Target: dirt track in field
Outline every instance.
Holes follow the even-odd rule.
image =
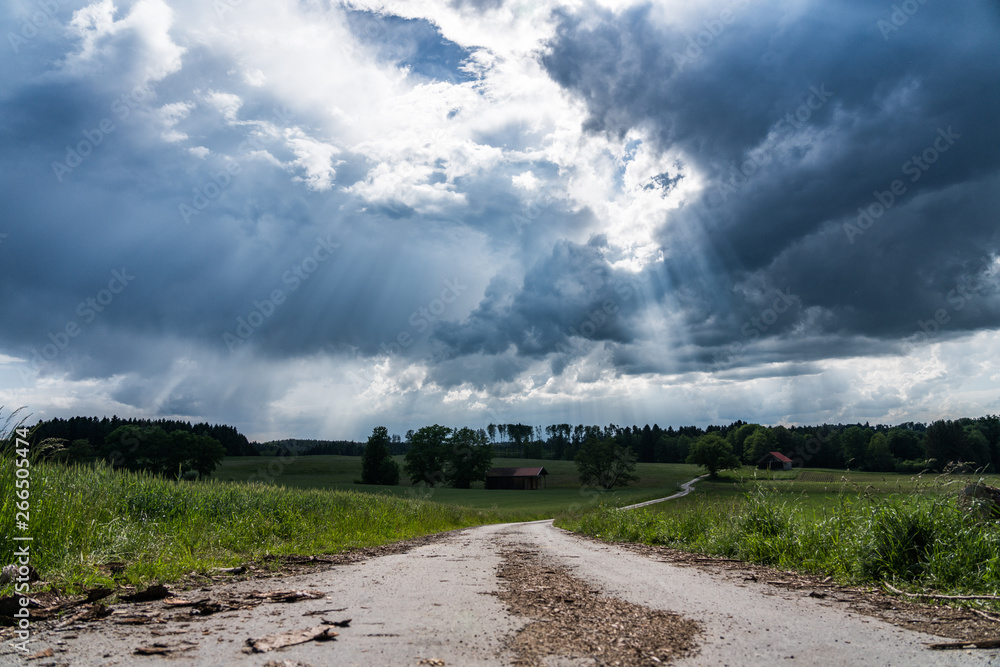
[[[0,663],[42,665],[595,665],[599,664],[758,665],[1000,665],[997,649],[930,651],[926,644],[945,640],[878,619],[876,613],[909,627],[931,628],[943,636],[1000,635],[1000,625],[986,620],[952,623],[959,612],[898,602],[871,603],[877,595],[752,566],[635,545],[612,545],[568,533],[545,521],[472,528],[328,562],[297,563],[284,575],[260,579],[250,570],[231,581],[174,591],[166,600],[115,604],[101,619],[84,604],[58,618],[37,623],[30,650],[40,656],[28,663],[4,643]]]

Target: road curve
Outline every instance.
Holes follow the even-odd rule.
[[[32,643],[32,650],[55,649],[54,664],[91,665],[163,665],[164,658],[133,655],[136,648],[158,643],[179,651],[171,662],[188,665],[262,665],[271,660],[288,660],[310,665],[416,665],[422,660],[442,660],[447,665],[510,665],[515,658],[505,646],[527,620],[510,614],[494,594],[498,589],[497,569],[503,552],[513,548],[534,551],[553,565],[560,565],[601,592],[645,607],[675,612],[702,623],[701,652],[675,665],[983,665],[996,664],[996,651],[929,652],[923,645],[937,638],[908,631],[796,592],[659,561],[621,548],[579,537],[545,522],[492,525],[459,531],[406,553],[389,555],[304,575],[221,585],[188,593],[186,597],[237,598],[251,591],[310,589],[321,591],[326,597],[289,604],[269,604],[198,618],[165,611],[162,623],[135,626],[114,624],[113,619],[41,633]],[[316,626],[322,618],[333,621],[353,619],[333,642],[312,642],[268,653],[248,655],[241,651],[247,639]],[[0,663],[11,664],[18,659],[5,649],[0,655]],[[143,608],[155,612],[155,602]]]
[[[693,485],[709,475],[705,474],[689,481],[681,484],[681,491],[670,496],[622,507],[618,509],[625,510],[629,510],[643,507],[686,496],[693,491]]]

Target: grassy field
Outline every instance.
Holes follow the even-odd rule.
[[[623,504],[673,493],[679,483],[698,474],[693,466],[639,465],[640,483],[622,492],[604,493],[580,487],[573,463],[520,460],[497,460],[511,466],[544,465],[550,472],[547,489],[536,491],[487,491],[481,487],[467,490],[418,486],[377,487],[353,483],[360,475],[360,457],[304,456],[284,459],[263,457],[227,458],[211,480],[180,483],[143,474],[112,471],[105,467],[35,464],[31,469],[31,507],[32,563],[47,581],[69,589],[111,583],[110,573],[99,566],[116,561],[126,564],[118,583],[140,583],[175,580],[193,571],[202,572],[276,555],[331,553],[474,525],[552,517],[558,513],[597,505],[599,501]],[[15,468],[12,461],[0,459],[0,534],[14,535]],[[0,543],[0,563],[13,562],[13,542]],[[10,585],[0,588],[0,595],[9,592]]]
[[[940,475],[930,474],[918,475],[848,471],[833,469],[795,469],[791,471],[765,471],[747,468],[734,471],[722,471],[718,480],[704,479],[697,484],[693,493],[686,497],[670,503],[652,506],[652,510],[671,512],[702,503],[707,499],[719,500],[724,499],[734,500],[743,499],[750,488],[760,487],[786,500],[794,500],[800,509],[820,510],[837,506],[844,495],[875,498],[897,495],[912,495],[933,496],[953,494],[966,484],[979,479],[990,485],[1000,485],[1000,475],[988,475],[972,477],[968,475]]]
[[[70,589],[112,582],[102,564],[121,561],[126,567],[119,584],[177,580],[192,571],[202,572],[276,555],[332,553],[466,526],[558,516],[557,525],[606,539],[647,542],[832,575],[845,582],[890,581],[912,588],[927,587],[949,592],[1000,592],[1000,526],[975,520],[955,506],[955,491],[971,477],[927,477],[817,470],[764,473],[747,469],[725,473],[720,480],[702,480],[690,497],[624,513],[614,507],[673,494],[680,483],[700,475],[700,469],[692,465],[638,464],[639,483],[607,493],[580,486],[573,462],[497,459],[496,465],[547,467],[547,488],[537,491],[491,491],[409,486],[382,487],[354,484],[360,473],[359,457],[304,456],[227,458],[211,480],[182,483],[103,468],[36,464],[31,469],[31,505],[32,563],[46,580]],[[14,534],[14,466],[10,460],[0,460],[0,534]],[[12,562],[13,543],[0,544],[0,563]]]
[[[627,513],[609,508],[563,515],[556,525],[611,541],[628,541],[663,545],[707,554],[756,562],[778,567],[834,576],[842,583],[875,583],[886,581],[911,590],[926,589],[959,594],[1000,594],[1000,522],[983,520],[959,507],[956,491],[980,476],[912,476],[821,470],[801,470],[760,475],[748,470],[728,473],[722,480],[699,482],[697,492],[678,500]],[[997,476],[981,478],[995,486]]]
[[[492,509],[528,512],[539,518],[550,518],[561,512],[597,505],[599,501],[618,506],[670,495],[676,491],[679,484],[701,474],[697,466],[683,464],[637,464],[638,483],[608,493],[580,485],[574,462],[527,459],[494,459],[494,465],[500,467],[533,467],[544,466],[549,473],[545,489],[534,491],[484,490],[481,483],[467,490],[442,487],[410,486],[408,478],[402,477],[400,486],[373,486],[354,484],[361,474],[361,457],[337,456],[297,456],[284,459],[269,457],[227,457],[213,477],[223,481],[242,481],[265,478],[271,484],[294,488],[345,490],[367,493],[387,494],[479,509]],[[402,467],[403,457],[395,457]]]
[[[110,574],[99,566],[118,561],[127,566],[118,581],[125,584],[175,580],[192,571],[206,572],[214,567],[235,565],[273,555],[333,553],[356,547],[371,546],[467,526],[535,518],[537,513],[482,510],[369,493],[286,488],[272,485],[211,481],[182,483],[140,474],[112,471],[107,468],[38,464],[31,466],[30,507],[31,563],[46,581],[77,591],[80,586],[111,583]],[[15,466],[10,459],[1,459],[0,468],[0,535],[21,534],[15,530]],[[0,543],[0,563],[14,563],[13,551],[16,543],[8,539]],[[10,585],[0,588],[0,595],[11,592]]]

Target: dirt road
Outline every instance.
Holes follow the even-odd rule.
[[[679,655],[678,665],[1000,665],[996,650],[929,651],[924,645],[941,639],[901,629],[804,593],[672,564],[626,549],[582,538],[542,522],[488,526],[456,532],[410,551],[296,576],[242,581],[182,592],[179,596],[191,601],[206,599],[200,607],[167,607],[163,601],[118,605],[115,614],[100,620],[46,629],[35,637],[30,650],[54,649],[52,657],[33,660],[33,665],[233,665],[332,665],[490,665],[541,664],[513,640],[532,620],[544,631],[556,628],[565,613],[577,614],[571,626],[591,624],[591,651],[625,646],[629,629],[612,618],[585,619],[593,600],[643,607],[639,620],[659,610],[676,614],[656,616],[674,624],[677,646],[648,646],[637,664],[650,664]],[[512,614],[496,593],[518,584],[523,599],[546,595],[547,587],[498,578],[498,569],[530,558],[537,575],[574,582],[577,592],[549,596],[540,607],[549,617],[532,619]],[[338,633],[334,641],[314,641],[262,653],[248,653],[247,640],[309,629]],[[278,590],[309,591],[319,597],[292,602],[260,602],[262,596]],[[543,664],[573,665],[600,664],[568,649]],[[5,644],[0,663],[25,664]],[[558,637],[532,650],[560,649]],[[136,649],[163,653],[151,656],[137,655]],[[347,621],[344,627],[323,624]]]
[[[622,510],[631,510],[683,497],[687,495],[693,491],[694,484],[708,476],[707,474],[693,479],[687,482],[681,484],[681,490],[673,495],[648,501],[626,506],[619,508]]]

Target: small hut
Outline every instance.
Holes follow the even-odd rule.
[[[769,452],[757,462],[757,467],[760,469],[773,470],[771,469],[792,470],[793,460],[778,452]]]
[[[549,474],[544,467],[534,467],[530,468],[491,468],[487,473],[485,479],[485,489],[534,490],[545,488],[545,476]]]

